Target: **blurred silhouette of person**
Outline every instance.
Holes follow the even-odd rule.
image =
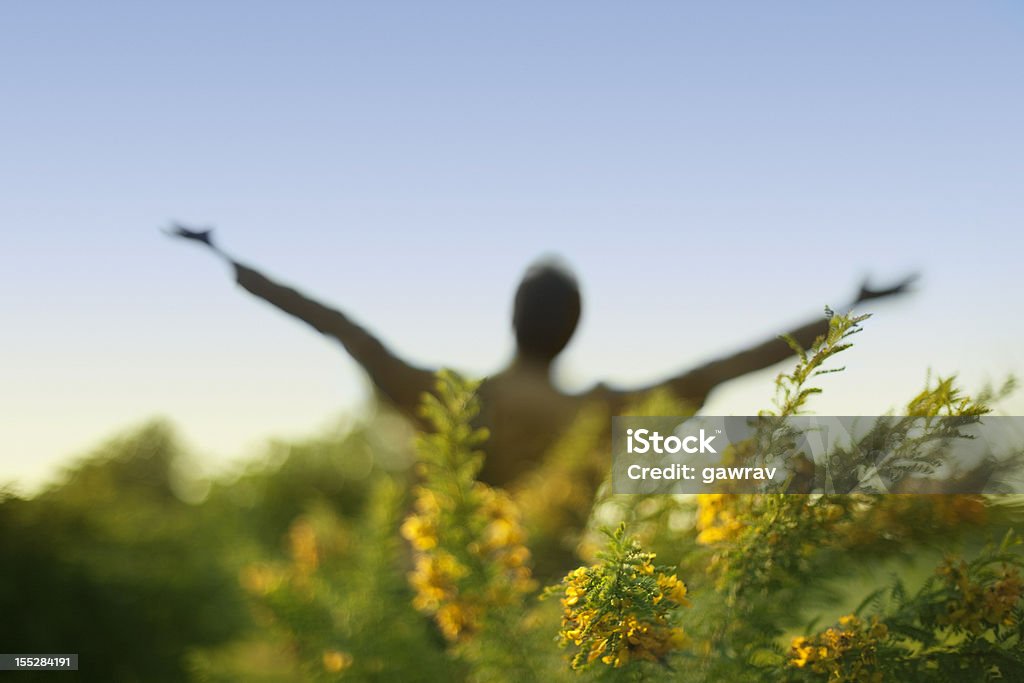
[[[528,268],[514,296],[513,319],[517,353],[508,367],[483,381],[479,391],[482,404],[480,422],[492,432],[486,447],[487,457],[479,478],[489,484],[508,485],[537,465],[560,434],[571,424],[582,406],[594,400],[604,403],[612,415],[619,414],[630,398],[661,386],[697,410],[715,387],[730,380],[770,366],[794,355],[786,341],[777,337],[647,386],[624,391],[600,384],[581,394],[564,394],[551,381],[552,364],[575,333],[581,312],[581,297],[575,277],[557,263],[541,261]],[[338,341],[365,370],[379,393],[406,416],[419,423],[417,408],[423,393],[433,389],[433,371],[411,365],[395,355],[372,334],[343,314],[238,262],[217,247],[209,230],[201,231],[175,225],[169,234],[204,244],[231,264],[238,284],[244,289]],[[788,332],[805,349],[829,328],[824,316]],[[890,288],[872,290],[865,281],[853,303],[905,293],[914,278],[910,277]]]

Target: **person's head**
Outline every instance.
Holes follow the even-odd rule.
[[[543,260],[532,265],[525,274],[517,290],[514,301],[513,326],[515,332],[519,356],[549,362],[565,348],[575,331],[581,312],[581,297],[576,279],[565,267],[551,260]]]

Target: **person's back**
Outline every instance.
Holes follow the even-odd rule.
[[[481,412],[478,423],[490,431],[485,462],[480,477],[484,482],[505,486],[515,481],[535,467],[588,400],[603,403],[611,415],[618,414],[628,397],[663,386],[696,410],[714,387],[731,379],[769,366],[793,354],[785,340],[775,338],[645,387],[620,392],[600,384],[584,394],[571,395],[559,390],[551,381],[551,367],[574,335],[582,309],[577,280],[562,265],[542,260],[527,271],[515,294],[513,322],[517,346],[516,357],[506,369],[485,380],[480,386]],[[330,308],[231,259],[214,245],[209,232],[176,227],[173,235],[203,243],[228,260],[234,268],[237,281],[243,288],[327,335],[336,338],[369,375],[379,393],[412,420],[418,421],[418,407],[423,393],[433,390],[433,372],[408,364],[390,352],[379,340],[338,310]],[[787,335],[805,348],[827,330],[827,321],[822,318],[790,331]],[[894,287],[878,291],[862,287],[855,302],[901,293],[907,289],[909,279]]]
[[[537,465],[557,439],[574,420],[585,400],[584,396],[568,395],[558,390],[552,385],[546,368],[519,361],[510,365],[507,369],[484,380],[479,389],[481,404],[480,425],[487,428],[491,435],[486,445],[487,454],[480,477],[483,481],[503,483],[514,481]]]

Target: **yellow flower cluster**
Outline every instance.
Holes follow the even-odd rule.
[[[669,615],[677,608],[689,605],[686,586],[676,575],[657,572],[651,561],[653,554],[649,554],[641,563],[616,571],[615,578],[619,580],[608,591],[606,581],[609,567],[605,564],[577,568],[563,579],[564,593],[561,599],[563,618],[559,635],[563,645],[573,644],[580,649],[572,661],[573,669],[580,669],[599,659],[602,663],[617,668],[634,661],[663,662],[668,655],[685,645],[683,629],[669,625]],[[654,584],[647,591],[643,583]]]
[[[255,596],[268,596],[284,586],[297,587],[308,587],[308,580],[316,571],[320,564],[321,556],[316,531],[308,519],[300,516],[289,528],[287,539],[291,561],[288,565],[261,563],[251,563],[242,569],[239,576],[240,583],[245,590]]]
[[[938,572],[957,596],[945,604],[946,611],[937,618],[938,624],[966,630],[976,635],[993,626],[1011,626],[1015,624],[1014,611],[1020,600],[1024,586],[1017,568],[1004,566],[997,578],[985,584],[970,579],[967,564],[962,560],[958,562],[948,561],[939,567]]]
[[[518,510],[507,494],[475,481],[470,488],[466,506],[457,506],[454,500],[441,496],[427,487],[417,488],[414,512],[403,522],[401,533],[415,549],[414,568],[408,579],[416,594],[413,603],[415,608],[432,616],[447,639],[454,642],[470,636],[478,627],[485,607],[507,605],[535,588],[529,567],[530,552],[525,546]],[[447,549],[439,531],[446,526],[455,523],[472,532],[470,542]]]
[[[740,520],[733,504],[736,498],[735,494],[701,494],[697,496],[698,507],[697,512],[696,527],[698,531],[697,542],[706,545],[711,545],[725,541],[734,539],[745,526]]]
[[[810,669],[816,673],[827,674],[829,682],[844,683],[880,683],[883,679],[882,672],[877,669],[876,649],[879,643],[889,638],[889,632],[885,624],[873,619],[870,624],[852,614],[840,618],[838,628],[830,628],[812,638],[798,637],[792,641],[789,659],[790,666]]]

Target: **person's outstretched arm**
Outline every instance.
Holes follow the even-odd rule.
[[[793,356],[793,350],[782,337],[776,337],[726,357],[715,360],[654,385],[633,393],[639,393],[658,387],[667,387],[678,397],[697,407],[703,404],[709,393],[722,383],[771,366]],[[788,332],[787,336],[791,337],[803,348],[809,348],[817,338],[828,332],[829,320],[823,315],[820,319],[808,323]],[[912,275],[892,287],[875,290],[864,283],[857,296],[854,305],[865,301],[899,295],[908,291],[917,275]]]
[[[253,269],[238,262],[217,247],[213,242],[210,231],[197,231],[176,225],[169,233],[175,236],[196,241],[204,244],[233,266],[237,283],[247,291],[308,324],[318,331],[338,340],[355,360],[366,370],[377,389],[398,408],[408,416],[418,421],[417,409],[423,392],[431,390],[433,383],[433,373],[410,365],[396,356],[375,337],[341,312],[318,302],[292,288],[276,282]]]

